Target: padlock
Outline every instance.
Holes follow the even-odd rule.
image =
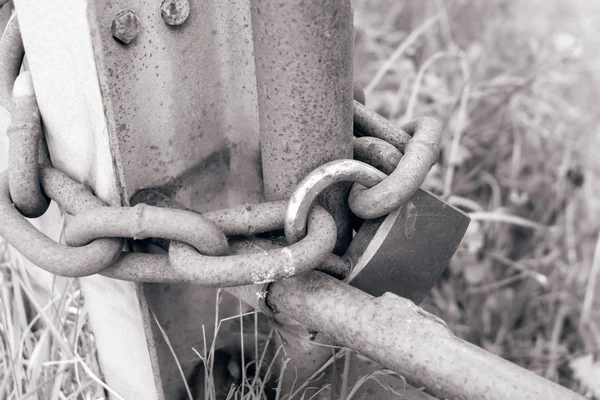
[[[364,221],[358,230],[343,258],[351,264],[351,269],[345,281],[358,288],[377,297],[389,291],[419,304],[441,276],[460,243],[471,220],[466,214],[423,189],[419,189],[399,207],[386,216]],[[370,165],[354,160],[336,160],[323,165],[310,173],[299,183],[289,200],[284,223],[285,237],[291,245],[306,235],[306,226],[307,216],[313,202],[322,191],[335,183],[349,180],[371,188],[387,176]]]
[[[402,207],[383,217],[364,221],[358,230],[344,256],[352,265],[351,271],[345,281],[354,286],[374,296],[379,296],[387,292],[391,292],[419,304],[440,278],[459,245],[470,222],[468,215],[423,189],[418,189]]]

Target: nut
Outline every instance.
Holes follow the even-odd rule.
[[[114,38],[126,44],[128,44],[136,38],[140,30],[140,21],[137,15],[132,10],[122,10],[117,14],[113,20],[111,28],[112,34]]]
[[[164,0],[161,4],[161,14],[164,21],[169,25],[173,25],[175,26],[183,24],[189,16],[190,9],[190,5],[189,0]]]

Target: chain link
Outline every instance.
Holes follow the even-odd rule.
[[[354,159],[360,161],[367,163],[378,169],[388,175],[394,171],[402,157],[402,153],[395,147],[389,143],[377,138],[364,136],[364,137],[354,138],[353,145]]]
[[[368,164],[359,161],[351,160],[336,160],[325,164],[317,168],[311,172],[299,183],[289,199],[288,206],[286,210],[284,227],[286,238],[289,243],[294,243],[306,235],[306,225],[309,212],[316,198],[327,188],[337,183],[347,181],[356,182],[371,188],[383,181],[387,177],[384,173]]]
[[[40,144],[43,140],[39,113],[29,72],[18,76],[13,89],[12,121],[8,131],[10,138],[10,170],[0,175],[0,234],[27,258],[40,267],[57,275],[79,277],[98,273],[111,278],[143,282],[185,282],[208,286],[226,287],[260,283],[266,292],[268,283],[291,277],[316,268],[343,279],[349,273],[349,262],[332,254],[336,239],[336,227],[332,216],[321,207],[312,205],[317,196],[332,184],[343,181],[355,182],[348,198],[353,214],[365,219],[380,217],[396,209],[416,191],[437,158],[440,144],[440,126],[434,119],[422,118],[403,125],[400,129],[355,100],[354,107],[355,135],[362,136],[354,139],[355,160],[337,160],[317,168],[299,183],[290,200],[240,206],[201,214],[185,208],[155,190],[142,190],[131,199],[132,207],[109,207],[86,187],[53,168],[39,163]],[[51,241],[31,225],[23,216],[34,217],[42,215],[48,207],[49,198],[56,201],[65,212],[73,216],[65,231],[66,246]],[[152,254],[123,252],[124,238],[142,239],[148,238],[165,249],[169,254]],[[260,246],[261,239],[232,240],[232,236],[253,236],[283,229],[289,245]],[[3,39],[0,51],[6,59],[0,66],[8,76],[19,55],[18,48],[11,53],[3,49],[16,47]],[[358,86],[354,96],[365,103]],[[18,32],[16,20],[11,19],[13,28]],[[248,246],[257,248],[248,254]],[[3,105],[8,103],[1,92]]]
[[[141,203],[131,207],[107,207],[91,209],[75,216],[66,227],[65,234],[66,243],[70,246],[83,246],[98,238],[109,237],[118,237],[140,239],[155,237],[186,242],[193,246],[197,251],[210,256],[224,255],[228,250],[227,238],[219,226],[198,213],[185,210],[156,207]]]
[[[28,218],[36,218],[44,214],[49,206],[49,200],[42,192],[40,185],[40,170],[38,166],[39,156],[39,144],[42,137],[41,122],[30,73],[24,72],[18,76],[14,83],[11,122],[7,130],[7,134],[9,138],[9,184],[12,201],[17,209]]]
[[[362,185],[354,184],[349,196],[349,205],[352,212],[357,216],[364,219],[372,219],[384,216],[398,208],[411,197],[421,185],[432,166],[437,162],[441,141],[441,125],[432,118],[426,117],[420,118],[403,125],[399,129],[382,117],[366,108],[354,100],[355,120],[355,127],[360,133],[384,140],[392,144],[399,150],[405,153],[394,170],[388,177],[378,184],[370,188],[366,188]]]
[[[78,277],[91,275],[100,272],[112,264],[117,259],[123,247],[123,239],[98,239],[83,247],[69,247],[55,242],[47,237],[26,220],[13,205],[8,184],[8,172],[3,172],[0,176],[0,223],[0,234],[26,258],[36,265],[54,274],[71,277]],[[58,188],[62,180],[71,180],[55,169],[44,168],[42,176],[43,186],[49,185]],[[96,203],[96,207],[104,205],[98,200],[101,204]],[[72,199],[76,201],[77,197],[73,196]],[[73,184],[80,185],[72,180]]]
[[[9,19],[6,26],[0,42],[0,105],[7,110],[11,110],[11,98],[13,85],[19,73],[25,54],[16,14],[14,12]]]

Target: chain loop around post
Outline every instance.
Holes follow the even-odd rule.
[[[8,172],[3,172],[0,176],[0,229],[0,235],[8,240],[10,244],[14,247],[33,263],[49,272],[62,276],[77,277],[92,275],[101,271],[112,264],[119,256],[123,247],[123,239],[98,239],[85,246],[77,248],[65,246],[55,242],[47,237],[26,220],[13,205],[10,196],[8,182]],[[44,184],[56,184],[63,180],[60,172],[48,168],[43,178]]]
[[[312,205],[316,197],[331,184],[343,181],[355,182],[349,201],[351,210],[360,218],[374,218],[384,215],[400,206],[419,187],[432,164],[436,161],[439,144],[439,125],[434,120],[425,118],[414,121],[399,128],[355,102],[355,128],[368,136],[355,139],[355,155],[391,173],[389,177],[370,165],[355,160],[338,160],[317,168],[300,183],[289,202],[284,201],[258,204],[200,214],[193,211],[140,204],[132,208],[108,207],[86,187],[54,169],[39,164],[40,141],[42,137],[41,123],[30,74],[26,72],[17,78],[14,87],[13,119],[9,128],[11,168],[0,176],[0,234],[8,239],[23,255],[42,268],[57,275],[79,277],[98,273],[115,278],[147,282],[185,282],[208,286],[226,287],[251,284],[264,284],[298,275],[312,269],[319,269],[344,277],[350,267],[344,260],[331,254],[335,246],[336,228],[333,218],[321,207]],[[63,210],[74,217],[66,232],[67,244],[80,247],[63,246],[48,239],[22,217],[40,217],[48,207],[49,198],[55,200]],[[269,249],[257,247],[256,252],[226,255],[230,251],[227,236],[251,236],[284,228],[288,246],[279,245]],[[172,240],[168,255],[122,253],[123,237],[144,238],[148,237]],[[19,30],[14,19],[9,37]],[[242,239],[242,245],[252,246],[253,241]],[[407,151],[403,158],[399,151]],[[355,87],[360,99],[360,88]]]
[[[117,279],[145,282],[156,282],[169,283],[182,282],[215,287],[226,287],[269,282],[295,276],[320,266],[331,253],[335,244],[336,230],[334,219],[323,209],[317,206],[310,218],[308,237],[294,245],[270,250],[265,250],[253,244],[253,240],[249,239],[236,247],[245,246],[253,251],[238,255],[218,256],[208,256],[200,254],[191,246],[182,242],[170,242],[169,255],[130,253],[123,253],[115,264],[103,271],[102,275]],[[272,202],[242,206],[230,209],[214,211],[203,215],[206,219],[211,219],[219,225],[226,234],[234,232],[240,235],[271,231],[273,226],[272,221],[267,221],[267,225],[246,224],[248,219],[252,219],[252,215],[260,216],[263,211],[271,215],[278,215],[275,220],[281,222],[277,229],[283,228],[283,217],[287,203],[283,201]]]
[[[280,249],[270,250],[260,250],[255,253],[217,257],[213,257],[200,254],[189,245],[182,242],[172,242],[169,251],[169,258],[173,268],[191,281],[207,286],[218,286],[223,287],[272,282],[302,274],[319,266],[322,262],[334,249],[336,237],[336,227],[335,222],[329,213],[320,207],[315,207],[309,218],[308,227],[308,234],[300,241]]]
[[[216,223],[228,237],[235,236],[253,236],[253,238],[235,242],[235,248],[241,248],[245,242],[248,248],[250,243],[256,243],[256,235],[281,230],[284,226],[284,216],[287,205],[286,201],[277,201],[257,204],[244,204],[240,206],[203,213],[203,217]],[[183,205],[154,189],[143,189],[131,198],[131,204],[145,203],[155,206],[180,209],[186,209]],[[349,272],[351,267],[349,262],[333,254],[329,254],[316,269],[340,279],[345,278]],[[152,242],[167,251],[169,246],[163,239],[153,238]],[[284,247],[282,242],[279,247]],[[245,250],[244,254],[249,253]]]

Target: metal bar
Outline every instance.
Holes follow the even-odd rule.
[[[301,2],[282,0],[251,0],[252,23],[258,99],[261,148],[265,197],[268,201],[288,198],[297,184],[313,169],[329,161],[352,157],[352,122],[353,76],[352,61],[353,31],[350,0],[310,0]],[[280,332],[286,343],[286,351],[291,360],[282,387],[284,395],[290,390],[295,381],[303,382],[332,355],[328,347],[304,343],[286,333],[290,324],[280,316],[278,323],[289,326]],[[342,183],[328,190],[320,196],[319,203],[331,213],[337,223],[337,242],[334,253],[341,255],[347,247],[351,238],[351,229],[347,199],[350,184]]]
[[[411,384],[417,387],[425,387],[427,392],[441,399],[490,400],[537,399],[572,399],[583,400],[583,397],[559,385],[458,338],[451,333],[443,321],[417,306],[413,302],[389,293],[376,298],[317,271],[275,283],[271,285],[267,302],[279,311],[285,313],[314,330],[325,333],[335,343],[355,350],[361,354],[400,374]],[[229,289],[252,306],[259,307],[255,286]]]
[[[253,26],[264,186],[266,200],[280,200],[288,197],[298,182],[313,169],[329,161],[345,158],[352,158],[352,101],[353,97],[352,66],[353,31],[351,6],[349,0],[315,0],[296,2],[281,0],[252,0],[252,22]],[[348,220],[348,209],[345,205],[349,187],[346,183],[328,191],[321,196],[321,203],[334,217],[338,226],[338,251],[343,252],[349,241],[351,232]]]

